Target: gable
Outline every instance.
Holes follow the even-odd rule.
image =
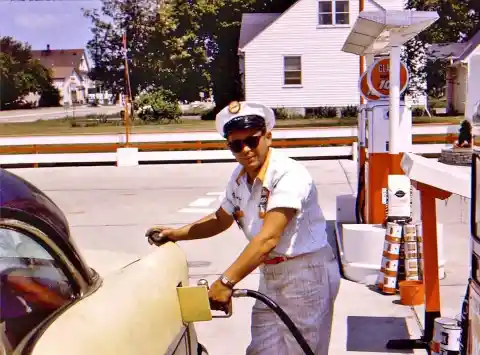
[[[303,3],[309,1],[315,2],[315,8],[318,8],[317,0],[298,0],[284,12],[280,14],[271,13],[253,14],[243,14],[242,21],[239,44],[239,51],[244,51],[248,45],[265,32],[272,26],[283,19],[292,11],[293,11]],[[365,2],[364,11],[380,11],[380,7],[388,10],[403,10],[405,7],[404,0],[364,0]],[[358,13],[359,0],[349,0],[350,14]],[[355,18],[350,18],[350,24],[353,25]]]
[[[261,34],[272,25],[287,14],[300,3],[308,0],[299,0],[290,6],[287,10],[280,14],[276,13],[272,13],[268,14],[267,13],[257,14],[249,14],[252,15],[269,15],[270,17],[266,16],[261,20],[264,21],[263,29],[261,25],[253,26],[258,28],[258,32],[252,36],[250,40],[244,44],[238,46],[240,51],[244,51],[249,44],[253,41]],[[257,17],[257,21],[260,22],[261,17]],[[246,25],[244,32],[248,32],[247,27]],[[242,28],[243,26],[243,15],[242,17]],[[245,34],[243,38],[248,38]],[[254,32],[252,28],[251,33],[253,34]],[[247,20],[249,19],[247,16]],[[267,17],[269,20],[268,22]]]
[[[460,56],[458,59],[460,61],[464,61],[468,60],[471,55],[477,50],[480,45],[480,31],[478,31],[467,43],[466,47],[464,51]]]
[[[242,15],[240,35],[238,48],[241,50],[251,41],[258,35],[266,28],[280,17],[282,13],[246,13]]]

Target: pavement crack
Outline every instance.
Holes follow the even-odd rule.
[[[352,193],[354,194],[356,193],[356,189],[352,186],[352,183],[348,176],[347,172],[345,168],[342,163],[342,161],[339,161],[339,164],[342,169],[344,175],[347,180],[347,181]]]
[[[420,331],[422,333],[422,337],[424,334],[424,330],[422,322],[417,313],[414,306],[410,306],[411,311],[413,312],[414,318]]]

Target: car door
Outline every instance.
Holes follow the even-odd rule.
[[[77,297],[73,281],[61,259],[42,239],[35,235],[33,226],[30,230],[2,224],[0,224],[0,341],[2,345],[1,349],[7,354],[25,348],[33,334],[59,312],[73,302]]]

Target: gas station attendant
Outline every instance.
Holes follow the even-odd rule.
[[[217,211],[192,224],[176,229],[164,227],[153,227],[146,232],[150,244],[160,245],[167,241],[179,241],[208,238],[224,232],[235,222],[249,240],[248,245],[234,262],[210,288],[209,297],[213,305],[225,310],[230,300],[234,286],[257,268],[261,269],[259,290],[275,301],[291,318],[317,355],[324,355],[328,353],[334,306],[340,283],[340,274],[335,256],[327,240],[326,223],[318,202],[318,194],[314,181],[305,166],[272,147],[272,130],[275,124],[275,116],[272,110],[261,104],[235,101],[218,113],[216,120],[216,129],[228,142],[228,146],[238,163],[226,187],[226,195]],[[258,300],[252,310],[251,334],[252,340],[246,351],[247,355],[261,354],[265,355],[302,354],[301,349],[288,329],[274,312]],[[158,237],[151,238],[156,232]]]

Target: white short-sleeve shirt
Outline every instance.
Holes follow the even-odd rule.
[[[266,162],[252,185],[248,184],[243,168],[239,165],[234,171],[226,189],[226,194],[221,206],[228,214],[233,215],[239,222],[240,226],[248,240],[254,238],[260,231],[263,225],[263,213],[278,207],[295,208],[297,213],[287,226],[276,248],[270,253],[271,257],[281,256],[294,257],[302,254],[316,251],[327,245],[326,222],[322,211],[318,203],[318,195],[316,187],[310,173],[304,165],[290,158],[271,147]],[[261,203],[262,198],[267,201],[266,206]]]

